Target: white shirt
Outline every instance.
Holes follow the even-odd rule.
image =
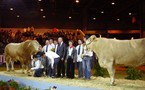
[[[46,48],[48,52],[49,51],[51,50],[51,46],[49,44],[47,49],[47,45],[45,45],[42,49],[42,51],[46,53]]]
[[[92,57],[93,56],[93,52],[90,50],[84,50],[84,56],[88,56]]]
[[[50,61],[49,65],[50,63],[51,65],[52,69],[53,68],[54,60],[55,58],[59,58],[60,56],[54,52],[52,51],[47,51],[45,54],[48,58]]]
[[[55,52],[57,52],[58,47],[58,43],[55,47]],[[61,42],[59,47],[62,47],[60,46],[64,43],[62,42]]]
[[[60,44],[60,47],[63,43],[62,41]]]
[[[41,62],[40,60],[35,60],[33,59],[31,63],[32,66],[34,66],[36,67],[32,67],[31,70],[35,70],[40,68],[44,68],[44,67]],[[34,64],[35,61],[35,65]]]
[[[68,50],[69,54],[68,52],[68,55],[71,56],[73,50],[74,49],[69,47]]]
[[[49,49],[51,50],[56,47],[55,46],[55,45],[53,43],[49,45]]]
[[[55,54],[57,51],[58,45],[59,44],[55,45]]]
[[[76,48],[77,52],[77,62],[82,62],[83,58],[82,60],[83,49],[84,49],[83,45],[78,45]],[[80,46],[80,54],[78,56],[79,47]]]

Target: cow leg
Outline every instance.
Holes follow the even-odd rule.
[[[27,73],[30,73],[30,62],[28,60],[26,67]]]
[[[10,71],[9,68],[10,58],[8,57],[4,58],[6,59],[6,66],[8,73]]]
[[[14,59],[11,59],[11,68],[13,72],[14,70]]]
[[[114,63],[108,63],[107,69],[110,76],[111,85],[115,85],[115,68],[113,64]]]
[[[23,62],[22,67],[22,72],[24,75],[24,70],[25,66]]]
[[[22,74],[26,73],[24,71],[25,65],[23,59],[20,59],[22,67]]]

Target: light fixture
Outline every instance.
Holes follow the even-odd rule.
[[[40,9],[40,11],[45,11],[42,9]]]
[[[79,0],[74,1],[77,3],[79,3]]]
[[[117,20],[118,21],[120,21],[119,17]]]
[[[10,8],[11,12],[13,9],[14,8]]]
[[[115,5],[115,2],[110,3],[113,5]]]
[[[46,16],[43,16],[43,18],[46,18]]]
[[[69,20],[70,19],[73,17],[69,16]]]
[[[104,12],[105,11],[101,11],[102,15]]]
[[[21,17],[19,16],[21,15],[17,15],[17,18]]]
[[[95,16],[93,19],[94,20],[96,20]]]
[[[129,13],[129,15],[132,15],[132,13]]]
[[[40,2],[43,0],[38,0]]]

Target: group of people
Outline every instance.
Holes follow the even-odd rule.
[[[41,77],[44,73],[45,72],[45,75],[49,77],[56,78],[61,78],[66,77],[72,79],[75,77],[75,65],[77,65],[78,73],[78,78],[84,78],[88,80],[90,79],[91,75],[91,63],[90,63],[92,59],[93,53],[91,50],[85,50],[84,47],[84,43],[88,37],[89,36],[84,37],[84,41],[82,40],[78,40],[78,44],[75,48],[74,44],[75,43],[71,40],[68,41],[68,47],[64,42],[62,37],[59,37],[58,40],[52,40],[54,39],[46,40],[45,46],[42,47],[42,51],[37,53],[37,54],[33,56],[32,65],[30,66],[32,66],[31,70],[34,70],[34,77]]]

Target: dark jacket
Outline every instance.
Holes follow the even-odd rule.
[[[58,49],[56,53],[61,57],[59,58],[64,58],[65,60],[67,47],[65,43],[61,43],[63,44],[56,49]]]
[[[72,52],[71,57],[73,60],[74,61],[78,60],[77,59],[77,51],[75,47],[74,46]],[[69,46],[67,49],[66,61],[68,59],[69,53]]]

